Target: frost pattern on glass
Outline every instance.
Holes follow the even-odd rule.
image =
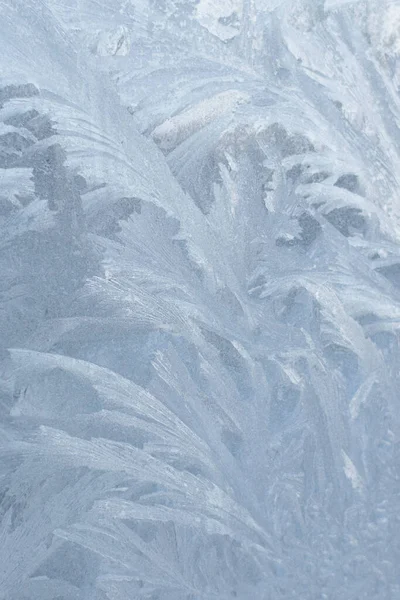
[[[2,0],[0,7],[0,600],[393,600],[400,598],[400,445],[399,441],[400,353],[400,9],[396,0]]]

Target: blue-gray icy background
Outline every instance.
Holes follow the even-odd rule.
[[[0,0],[0,600],[400,600],[400,3],[392,0]]]

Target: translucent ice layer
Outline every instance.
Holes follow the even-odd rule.
[[[398,600],[400,596],[400,129],[400,8],[391,0],[1,0],[0,11],[0,600]]]

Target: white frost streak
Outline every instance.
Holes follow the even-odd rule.
[[[342,453],[344,464],[344,471],[347,478],[349,479],[354,490],[362,491],[363,487],[363,482],[355,466],[343,449]]]
[[[170,150],[182,142],[201,128],[218,118],[230,113],[239,105],[250,100],[250,95],[233,90],[220,93],[208,100],[205,100],[174,117],[172,117],[154,129],[152,136],[153,138],[163,150]]]

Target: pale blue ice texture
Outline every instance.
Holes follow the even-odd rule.
[[[388,0],[0,0],[0,600],[400,600],[400,2]]]

